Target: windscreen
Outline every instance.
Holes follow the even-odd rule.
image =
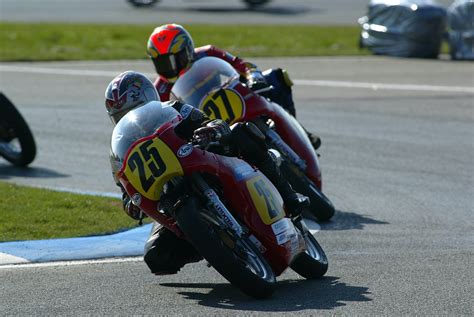
[[[228,63],[221,59],[214,57],[204,57],[193,63],[192,67],[183,75],[179,77],[179,78],[174,85],[171,92],[172,99],[176,99],[193,106],[198,107],[202,99],[209,91],[222,86],[230,82],[239,78],[239,75],[235,69]]]
[[[162,106],[161,102],[153,101],[131,111],[122,118],[120,120],[113,130],[111,141],[111,148],[112,154],[117,161],[122,162],[129,149],[134,142],[144,137],[151,135],[156,132],[159,127],[175,118],[179,113],[173,108],[169,106]]]

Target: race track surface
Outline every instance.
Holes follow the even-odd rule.
[[[195,0],[162,0],[155,7],[137,9],[132,7],[124,0],[28,0],[0,0],[0,20],[13,21],[41,22],[45,21],[113,23],[142,23],[161,24],[174,22],[183,24],[192,23],[219,24],[296,24],[333,24],[355,25],[358,18],[364,15],[366,11],[368,0],[274,0],[268,4],[256,10],[248,10],[241,0],[207,0],[203,1]],[[451,4],[452,0],[439,0],[439,4],[446,6]]]
[[[474,97],[474,64],[441,60],[398,59],[378,57],[341,58],[253,59],[260,67],[284,66],[296,82],[294,92],[299,118],[308,129],[322,137],[321,157],[324,190],[339,210],[332,221],[322,225],[322,231],[316,234],[330,260],[328,275],[319,281],[305,281],[290,270],[280,277],[277,291],[271,300],[256,301],[243,296],[203,262],[187,266],[177,275],[162,277],[152,276],[140,259],[35,266],[31,265],[0,268],[0,315],[130,315],[134,314],[193,315],[414,315],[472,315],[474,235],[473,221]],[[134,69],[151,75],[152,65],[146,60],[110,62],[0,63],[0,88],[17,106],[30,124],[38,144],[38,156],[29,169],[21,170],[0,160],[0,179],[21,184],[85,191],[117,193],[108,165],[108,143],[112,126],[105,113],[103,103],[105,86],[120,71]]]

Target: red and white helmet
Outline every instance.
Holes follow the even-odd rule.
[[[105,106],[108,114],[115,125],[126,113],[135,108],[143,105],[151,101],[160,101],[159,95],[153,83],[143,74],[133,71],[126,71],[116,76],[109,84],[105,92]]]
[[[166,24],[155,29],[150,36],[147,45],[147,51],[154,64],[157,73],[161,76],[165,78],[170,82],[174,82],[182,71],[186,70],[190,65],[194,58],[194,44],[190,35],[181,25],[173,24]]]

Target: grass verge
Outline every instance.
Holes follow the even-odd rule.
[[[0,23],[0,61],[40,61],[63,60],[94,60],[137,59],[146,58],[146,45],[148,37],[156,25],[133,25],[38,23]],[[360,30],[358,26],[326,26],[304,25],[184,25],[192,35],[196,46],[211,44],[243,57],[272,56],[364,55],[371,54],[366,50],[359,50],[358,45],[358,39]]]
[[[126,216],[121,209],[121,201],[118,199],[75,194],[21,186],[7,183],[0,181],[0,190],[1,194],[0,205],[1,214],[0,221],[0,242],[8,241],[74,237],[116,232],[125,229],[135,227],[137,222]]]

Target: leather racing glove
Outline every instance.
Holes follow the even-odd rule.
[[[127,193],[123,192],[122,196],[123,208],[126,214],[130,217],[135,220],[140,220],[146,216],[140,209],[138,206],[134,205]]]
[[[254,91],[270,87],[266,80],[261,71],[252,71],[251,73],[250,71],[246,77],[247,81],[247,86]]]
[[[229,140],[230,140],[231,132],[229,125],[224,121],[219,119],[215,119],[208,122],[203,126],[199,128],[194,131],[193,140],[202,146],[206,149],[210,146],[220,146],[224,147],[228,146]]]

